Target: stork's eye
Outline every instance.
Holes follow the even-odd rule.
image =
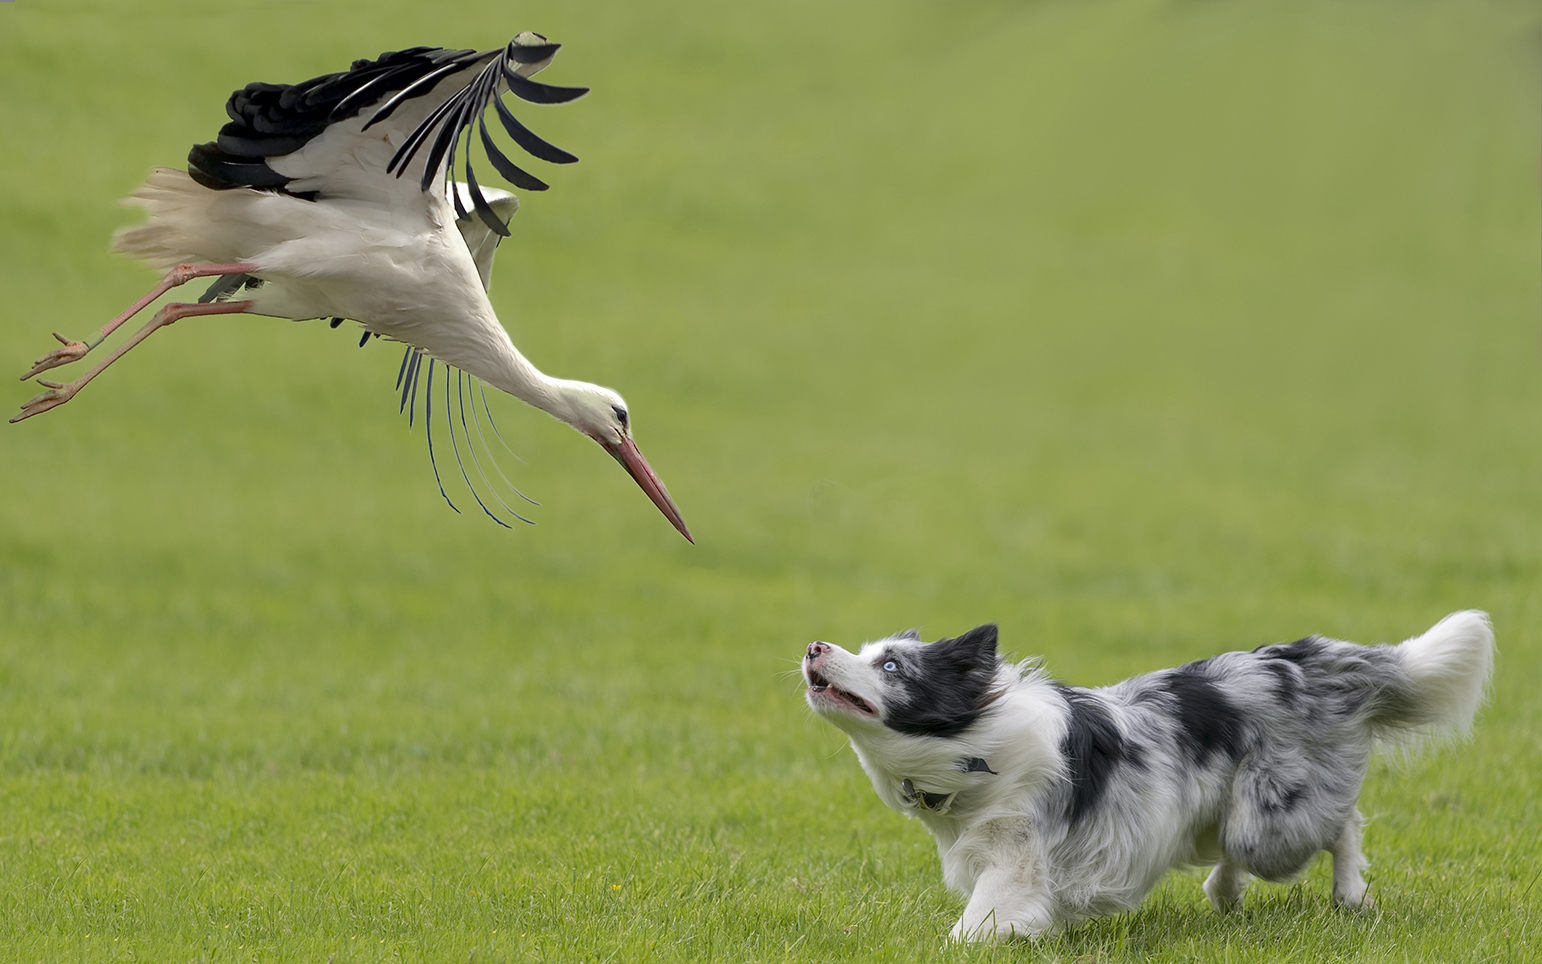
[[[615,415],[620,425],[625,429],[628,425],[628,415],[627,410],[619,406],[612,406]]]
[[[884,663],[883,669],[888,672],[895,672],[897,669],[897,663],[891,660]]]

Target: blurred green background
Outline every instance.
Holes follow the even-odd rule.
[[[517,344],[545,371],[614,386],[630,401],[638,439],[698,537],[688,546],[594,444],[517,402],[496,409],[540,525],[509,532],[440,500],[418,428],[395,415],[398,351],[316,323],[192,318],[157,336],[61,410],[0,430],[0,958],[18,960],[899,960],[1039,955],[941,947],[957,911],[924,828],[882,808],[838,734],[803,710],[795,663],[811,638],[850,644],[915,625],[932,638],[999,621],[1004,648],[1083,685],[1315,631],[1367,642],[1403,639],[1459,607],[1492,612],[1501,650],[1494,700],[1471,746],[1373,770],[1363,803],[1377,915],[1333,914],[1322,865],[1293,887],[1256,887],[1242,916],[1213,918],[1191,876],[1174,876],[1138,912],[1088,924],[1044,950],[1060,960],[1524,960],[1536,957],[1542,778],[1539,527],[1538,6],[1526,2],[1157,0],[708,3],[108,2],[22,0],[0,6],[0,367],[19,375],[62,332],[85,336],[151,286],[156,275],[106,252],[111,231],[135,218],[113,202],[219,129],[228,92],[253,80],[294,82],[406,45],[494,47],[531,28],[567,45],[543,79],[595,88],[583,102],[522,113],[532,129],[583,158],[525,201],[499,257],[492,298]]]

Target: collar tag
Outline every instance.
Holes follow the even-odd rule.
[[[917,789],[909,778],[904,778],[901,784],[902,795],[908,806],[939,814],[946,814],[951,808],[952,803],[958,794],[958,790],[949,794],[933,793]]]

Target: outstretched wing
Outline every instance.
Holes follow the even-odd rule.
[[[529,190],[546,190],[549,185],[512,163],[495,145],[483,116],[487,107],[493,105],[508,135],[530,155],[555,163],[572,163],[578,158],[536,136],[519,122],[500,98],[505,90],[532,104],[557,104],[574,100],[589,92],[586,87],[559,87],[536,82],[528,78],[549,64],[560,46],[528,31],[516,37],[469,82],[425,118],[395,153],[386,169],[399,178],[407,171],[422,148],[429,144],[426,160],[420,165],[422,190],[429,191],[435,179],[455,175],[455,153],[464,132],[465,138],[465,181],[473,209],[491,231],[505,237],[508,229],[489,206],[471,167],[473,125],[494,169],[513,185]],[[379,107],[363,130],[385,121],[413,96],[414,88],[409,87]],[[450,195],[459,219],[470,218],[457,190]]]
[[[446,70],[465,69],[480,55],[468,50],[419,47],[383,53],[377,61],[357,60],[349,71],[325,75],[295,85],[254,82],[232,94],[225,107],[231,120],[221,130],[216,141],[193,146],[189,155],[189,174],[202,185],[217,190],[245,187],[288,192],[288,184],[296,179],[272,167],[267,161],[299,151],[337,122],[345,120],[364,108],[429,76]]]
[[[546,185],[511,163],[493,143],[479,114],[492,102],[511,137],[534,157],[565,164],[577,159],[530,133],[498,98],[506,90],[535,103],[559,103],[580,96],[587,88],[555,88],[529,80],[528,75],[548,65],[559,46],[527,31],[501,50],[478,51],[420,47],[382,54],[377,61],[357,60],[349,71],[322,76],[296,85],[252,84],[232,95],[225,108],[231,118],[216,141],[195,146],[189,154],[189,174],[211,189],[251,188],[287,193],[313,200],[319,197],[355,198],[388,205],[392,195],[425,191],[454,164],[453,142],[466,130],[469,156],[470,127],[477,122],[494,167],[518,186],[543,190]],[[466,167],[470,206],[491,231],[507,234],[483,192],[473,182],[468,157]],[[470,217],[458,194],[454,198],[460,218]],[[411,173],[414,180],[403,183],[402,174]],[[418,150],[431,139],[427,153]]]

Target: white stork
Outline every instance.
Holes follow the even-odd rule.
[[[191,149],[188,171],[158,168],[128,202],[149,208],[149,223],[117,233],[114,248],[170,271],[157,286],[85,343],[54,334],[62,344],[37,362],[23,379],[82,358],[122,324],[170,289],[195,278],[218,276],[198,303],[172,303],[82,376],[67,384],[38,379],[46,390],[25,403],[13,423],[62,405],[117,359],[157,330],[185,317],[243,312],[296,320],[353,319],[371,334],[408,345],[398,381],[404,405],[416,398],[422,358],[429,358],[427,403],[430,425],[435,361],[455,370],[462,436],[471,444],[463,382],[480,380],[539,408],[595,440],[620,463],[683,536],[692,537],[663,485],[632,441],[632,425],[624,399],[607,387],[545,375],[516,349],[487,297],[492,255],[519,203],[511,193],[480,188],[470,165],[473,139],[479,139],[494,169],[518,188],[543,191],[548,185],[510,162],[490,137],[483,111],[492,105],[505,131],[525,152],[551,163],[571,163],[577,158],[529,132],[501,100],[503,92],[535,104],[560,104],[584,95],[588,88],[549,86],[528,78],[549,64],[559,45],[526,31],[499,50],[480,51],[417,47],[354,62],[350,70],[291,85],[253,83],[231,95],[226,108],[231,119],[215,141]],[[445,416],[459,457],[445,372]],[[464,134],[464,184],[452,177]],[[483,435],[474,402],[470,409],[479,438]]]

